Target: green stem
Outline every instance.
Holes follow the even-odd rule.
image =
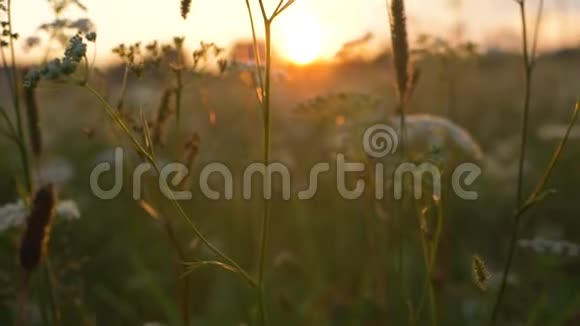
[[[246,4],[250,21],[252,34],[254,52],[255,60],[257,66],[258,72],[258,78],[260,86],[260,92],[263,98],[264,86],[261,55],[259,51],[254,21],[249,0],[246,0]]]
[[[50,308],[52,320],[53,325],[56,326],[61,324],[61,317],[58,300],[57,294],[57,290],[56,281],[52,268],[49,257],[46,256],[43,263],[44,265],[45,274],[47,285],[51,310]]]
[[[516,202],[516,207],[521,207],[523,199],[524,175],[524,166],[526,157],[527,147],[530,105],[533,68],[533,63],[534,57],[530,58],[528,43],[527,23],[525,5],[525,0],[519,0],[518,3],[520,10],[520,16],[522,28],[522,41],[523,61],[525,84],[524,94],[523,111],[521,126],[521,138],[520,153],[518,165],[517,193]],[[510,240],[507,260],[502,274],[502,278],[499,291],[492,312],[491,325],[495,324],[498,316],[498,312],[507,286],[507,277],[510,271],[513,259],[515,255],[517,240],[519,236],[521,219],[521,215],[519,213],[515,218]],[[534,36],[535,41],[538,36]]]
[[[9,45],[11,58],[10,69],[6,71],[7,75],[9,70],[11,71],[11,81],[9,83],[12,93],[12,99],[16,120],[16,128],[18,136],[20,140],[19,149],[22,165],[24,172],[24,176],[28,192],[32,192],[32,180],[28,152],[24,143],[25,141],[22,123],[22,119],[20,107],[20,98],[18,92],[19,79],[18,78],[16,63],[14,40],[12,36],[13,32],[12,17],[12,0],[7,0],[7,9],[9,37]],[[7,69],[7,65],[3,51],[2,56],[4,67]]]
[[[271,27],[274,19],[292,4],[295,0],[289,0],[285,2],[281,0],[271,16],[267,15],[263,0],[259,0],[259,5],[265,29],[266,47],[266,66],[265,77],[263,76],[260,55],[257,43],[254,21],[249,0],[245,0],[251,24],[255,55],[255,59],[258,71],[260,87],[262,110],[263,108],[263,156],[264,164],[269,167],[270,159],[270,139],[271,135],[270,118],[271,96],[271,66],[272,62],[271,57]],[[264,207],[261,231],[261,236],[258,261],[258,277],[257,284],[259,311],[259,318],[261,326],[266,324],[266,318],[264,298],[264,279],[265,259],[268,243],[270,228],[270,215],[271,208],[269,199],[264,198]],[[271,186],[271,180],[268,180],[267,185]],[[266,178],[270,177],[268,172]]]
[[[265,83],[263,109],[264,119],[264,164],[269,167],[270,161],[270,110],[271,62],[271,22],[268,20],[265,21],[266,47],[266,64]],[[265,325],[266,322],[264,302],[264,291],[263,287],[264,275],[265,259],[268,242],[270,225],[270,214],[271,208],[269,199],[264,199],[264,211],[261,232],[261,239],[259,255],[259,259],[258,282],[260,290],[259,300],[260,310],[260,316],[261,324]],[[269,181],[267,186],[271,186]],[[266,177],[270,177],[268,173]]]
[[[251,286],[255,288],[257,284],[247,272],[242,268],[231,258],[222,252],[211,243],[201,232],[186,213],[181,205],[174,196],[173,192],[170,192],[169,200],[180,217],[184,219],[192,229],[194,233],[209,250],[232,266],[233,269]],[[146,159],[153,167],[157,174],[161,176],[161,171],[153,156],[146,150],[132,133],[115,111],[100,94],[100,93],[87,84],[82,86],[89,91],[102,105],[110,117],[115,123],[130,140],[134,146]]]
[[[129,72],[129,67],[126,63],[125,67],[122,80],[120,97],[117,103],[117,111],[121,112],[124,106],[124,103],[126,92],[128,80]]]
[[[189,310],[190,302],[191,277],[187,272],[187,267],[183,264],[187,259],[186,252],[183,247],[170,220],[162,211],[159,217],[164,227],[168,240],[170,246],[173,250],[177,257],[176,261],[177,275],[176,279],[177,287],[177,300],[180,304],[182,319],[184,325],[190,325],[190,314]],[[149,187],[143,187],[144,196],[153,199],[154,195],[148,191]],[[152,190],[154,185],[148,183]]]
[[[417,321],[420,317],[425,299],[425,293],[429,294],[431,321],[432,319],[432,325],[437,325],[437,318],[436,299],[432,281],[432,277],[436,262],[438,249],[443,227],[443,210],[440,200],[434,203],[437,208],[437,222],[432,246],[429,250],[423,235],[421,236],[421,240],[427,276],[426,277],[423,292],[416,314]],[[418,212],[416,213],[420,214],[422,213]]]
[[[183,60],[180,58],[179,68],[175,72],[176,84],[175,93],[175,101],[176,123],[176,139],[179,139],[181,132],[181,116],[182,96],[184,85],[183,87],[182,67],[181,69]],[[176,155],[178,155],[180,147],[179,141],[176,141],[175,146]],[[182,56],[180,53],[179,57],[181,58]]]
[[[527,211],[533,207],[545,197],[544,190],[562,154],[564,148],[569,138],[572,129],[577,119],[580,108],[580,102],[577,102],[566,132],[563,138],[557,147],[543,175],[537,184],[534,191],[522,206],[518,210],[514,215],[514,219],[516,224],[512,233],[507,261],[502,276],[502,281],[492,313],[490,325],[494,325],[496,323],[503,294],[504,294],[507,282],[507,276],[515,254],[520,228],[521,219]]]

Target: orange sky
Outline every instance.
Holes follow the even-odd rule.
[[[186,22],[179,17],[179,0],[156,1],[148,0],[83,0],[89,9],[88,16],[96,23],[99,36],[98,48],[100,60],[104,60],[117,43],[141,40],[146,42],[154,39],[167,40],[174,35],[185,35],[191,44],[195,44],[201,40],[212,41],[227,47],[236,39],[249,37],[250,33],[244,0],[193,0],[192,13]],[[467,36],[478,43],[510,44],[509,34],[518,32],[518,13],[516,4],[510,0],[406,0],[412,36],[424,32],[435,33],[445,37],[458,19],[465,23]],[[371,31],[377,36],[375,42],[378,47],[387,44],[388,26],[385,0],[299,0],[281,19],[275,32],[278,37],[277,48],[284,48],[284,39],[279,35],[288,35],[296,24],[300,24],[302,15],[314,17],[320,27],[322,58],[331,58],[343,43]],[[546,15],[541,44],[545,47],[554,47],[563,43],[580,44],[580,26],[573,21],[580,21],[580,0],[553,0],[546,2]],[[46,1],[41,0],[16,0],[14,4],[15,30],[24,36],[34,35],[37,24],[52,20]],[[276,5],[279,0],[265,0],[268,6]],[[462,3],[458,10],[452,8],[453,1]],[[83,17],[83,13],[73,12],[74,17]],[[21,57],[27,59],[36,54],[32,53]],[[529,0],[531,8],[538,0]],[[257,0],[251,1],[257,11]]]

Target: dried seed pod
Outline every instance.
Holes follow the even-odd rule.
[[[57,199],[55,190],[53,186],[50,184],[37,191],[32,205],[30,214],[27,219],[27,226],[21,241],[20,254],[20,263],[23,269],[27,271],[32,271],[37,267],[46,251],[50,235],[52,223],[54,218]]]
[[[190,11],[192,0],[182,0],[181,3],[181,15],[183,19],[187,19],[187,17]]]
[[[186,143],[184,147],[184,151],[183,155],[182,162],[190,170],[193,164],[193,163],[199,152],[200,138],[198,134],[194,132],[191,137]],[[189,176],[182,180],[179,186],[180,189],[184,189],[188,180],[190,179]]]
[[[191,167],[193,163],[199,152],[200,138],[198,134],[197,133],[193,133],[190,139],[185,145],[185,150],[184,157],[182,162],[188,167]]]
[[[171,97],[174,92],[172,89],[166,89],[163,94],[160,103],[159,107],[157,111],[157,116],[155,122],[152,127],[152,141],[155,146],[163,145],[166,128],[166,123],[169,119],[172,113],[170,106]]]

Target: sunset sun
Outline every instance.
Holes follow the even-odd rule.
[[[281,40],[281,52],[282,56],[294,63],[302,65],[310,63],[320,58],[322,47],[322,35],[320,23],[314,17],[303,14],[289,15],[282,23]]]

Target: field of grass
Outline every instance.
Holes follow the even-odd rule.
[[[18,148],[8,137],[0,140],[0,325],[17,324],[20,311],[27,325],[184,325],[259,325],[262,307],[269,325],[487,325],[500,287],[514,225],[512,218],[516,205],[524,80],[520,53],[489,53],[484,50],[460,56],[448,56],[431,53],[420,55],[414,65],[422,73],[406,108],[409,136],[405,151],[408,160],[436,162],[443,175],[442,195],[415,200],[406,182],[402,201],[388,195],[378,201],[367,191],[357,200],[342,199],[332,173],[321,176],[315,198],[284,200],[279,180],[274,180],[270,211],[269,241],[265,251],[263,289],[256,291],[244,278],[238,267],[255,279],[259,272],[264,200],[261,196],[242,198],[243,171],[250,163],[263,161],[263,111],[250,70],[232,65],[221,74],[172,69],[164,59],[159,67],[146,67],[139,79],[130,71],[123,96],[124,65],[107,67],[91,74],[89,82],[146,147],[148,126],[164,128],[163,142],[155,142],[154,158],[161,166],[174,161],[191,164],[191,174],[184,184],[172,186],[193,191],[193,199],[180,202],[184,212],[214,247],[240,265],[234,266],[206,246],[160,190],[153,174],[144,176],[143,200],[133,200],[132,169],[147,158],[138,152],[87,88],[68,82],[42,81],[35,90],[43,148],[37,156],[29,149],[34,188],[53,183],[61,200],[73,200],[78,206],[80,217],[57,216],[50,230],[50,240],[39,268],[24,272],[18,257],[26,224],[9,225],[10,204],[28,197]],[[292,190],[303,190],[308,184],[310,168],[318,162],[330,162],[334,174],[337,152],[353,162],[378,163],[363,153],[363,131],[378,122],[396,126],[397,104],[396,76],[390,51],[373,60],[297,66],[274,64],[271,83],[270,161],[283,163],[292,173]],[[547,186],[542,198],[522,219],[516,253],[499,313],[498,325],[578,325],[580,321],[580,202],[576,191],[580,182],[580,129],[573,129]],[[527,152],[523,172],[523,190],[526,197],[542,176],[565,132],[580,92],[580,48],[539,55],[532,84]],[[112,200],[99,200],[90,187],[90,174],[99,163],[111,160],[115,146],[125,147],[125,170],[123,191]],[[199,175],[205,166],[220,161],[233,172],[234,188],[233,199],[210,200],[199,189]],[[478,200],[465,201],[452,192],[449,179],[454,168],[464,162],[475,162],[483,172],[470,189],[478,192]],[[411,124],[419,113],[442,117],[470,133],[469,145],[482,152],[474,156],[449,129]],[[157,126],[162,95],[169,88],[173,95],[177,74],[181,91],[180,118],[174,101],[168,104],[168,120]],[[14,121],[9,83],[0,78],[0,104]],[[352,173],[346,178],[349,189],[359,180],[371,181],[365,173]],[[431,271],[424,248],[438,247]],[[223,193],[223,179],[210,177],[210,185]],[[379,159],[388,165],[397,163],[397,156]],[[103,188],[111,181],[108,175],[101,180]],[[255,182],[254,193],[263,189]],[[122,109],[116,105],[124,97]]]

